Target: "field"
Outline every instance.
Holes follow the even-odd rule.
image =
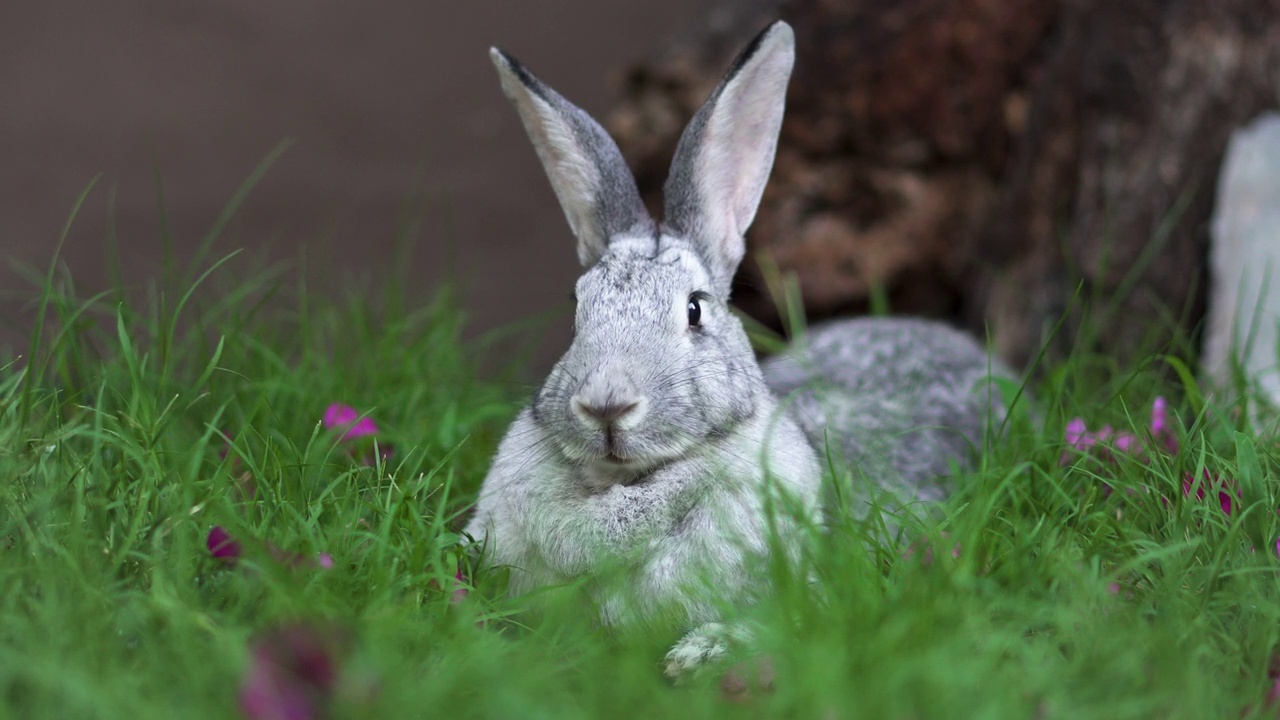
[[[0,361],[0,716],[19,718],[385,717],[1212,718],[1272,717],[1280,665],[1280,489],[1277,446],[1250,423],[1253,409],[1209,400],[1175,350],[1157,348],[1140,367],[1120,367],[1086,353],[1037,373],[1024,389],[1039,411],[1019,411],[977,469],[961,476],[939,519],[908,525],[899,540],[868,549],[869,524],[846,520],[817,535],[802,564],[766,567],[774,588],[755,606],[735,609],[759,625],[759,636],[726,677],[723,669],[676,688],[663,680],[659,661],[678,628],[604,632],[592,626],[576,586],[548,592],[536,613],[499,594],[500,574],[471,567],[457,534],[498,439],[530,388],[516,383],[518,361],[480,375],[474,368],[493,344],[463,340],[464,317],[447,291],[416,305],[400,282],[317,293],[285,270],[255,270],[242,256],[205,254],[190,271],[170,269],[144,292],[80,297],[56,264],[34,279],[32,298],[41,315],[29,352]]]

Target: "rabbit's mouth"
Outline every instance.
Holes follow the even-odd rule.
[[[588,447],[584,449],[582,460],[611,475],[623,475],[631,477],[641,476],[678,458],[683,453],[673,448],[654,448],[639,438],[630,437],[628,433],[616,430],[611,432],[602,431]]]
[[[648,426],[628,427],[620,423],[610,422],[591,427],[578,426],[571,441],[561,443],[561,448],[567,459],[581,467],[592,467],[610,476],[639,476],[684,455],[689,449],[688,444],[657,436]]]
[[[642,469],[651,464],[651,460],[644,452],[638,452],[632,439],[625,432],[612,427],[608,427],[601,430],[586,446],[583,460],[611,471],[634,472]]]
[[[609,464],[619,466],[630,466],[634,460],[623,456],[620,446],[619,437],[619,431],[611,424],[604,429],[605,445],[606,454],[600,459]]]

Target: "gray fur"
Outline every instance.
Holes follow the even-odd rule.
[[[578,252],[580,261],[585,267],[593,264],[603,253],[610,237],[619,234],[651,232],[653,223],[640,198],[634,179],[614,141],[595,120],[540,81],[513,57],[496,48],[490,50],[491,59],[498,71],[503,90],[515,106],[556,193],[572,230],[579,241]]]
[[[611,141],[585,116],[499,52],[494,53],[504,83],[522,115],[558,194],[566,187],[595,205],[575,207],[569,218],[603,218],[604,236],[580,241],[587,269],[576,285],[575,340],[501,442],[466,532],[483,544],[489,562],[510,567],[514,594],[587,576],[604,624],[675,615],[691,631],[667,656],[667,672],[679,675],[723,654],[725,639],[744,634],[718,624],[720,603],[746,600],[759,585],[754,562],[778,547],[789,554],[799,551],[802,527],[821,523],[823,463],[827,440],[868,478],[852,496],[861,504],[884,489],[895,499],[891,509],[944,496],[942,477],[968,461],[983,441],[991,403],[982,392],[990,362],[975,341],[940,324],[908,319],[844,321],[813,329],[804,342],[760,369],[741,323],[728,309],[729,282],[744,252],[744,237],[771,165],[793,53],[791,28],[776,22],[744,52],[685,134],[668,183],[670,215],[664,225],[634,219],[634,183]],[[574,142],[545,131],[548,126],[569,126]],[[604,178],[627,192],[603,191],[591,178]],[[698,301],[700,322],[690,326],[689,303]],[[546,101],[534,104],[521,88]]]
[[[818,325],[790,350],[765,362],[763,372],[771,391],[780,396],[816,447],[832,451],[857,472],[848,499],[855,515],[865,515],[871,500],[888,500],[887,509],[896,510],[916,501],[940,501],[949,490],[939,479],[970,466],[969,460],[987,442],[987,419],[1002,420],[1005,404],[991,377],[1012,377],[1011,370],[989,356],[970,336],[936,322],[913,318],[859,318]]]

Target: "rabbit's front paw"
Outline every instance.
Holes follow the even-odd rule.
[[[729,628],[721,623],[706,623],[690,632],[678,641],[664,657],[664,672],[667,677],[678,683],[691,679],[698,671],[718,662],[728,654],[731,635]]]

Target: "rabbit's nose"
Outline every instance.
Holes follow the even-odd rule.
[[[615,366],[606,364],[598,367],[587,375],[586,379],[570,399],[570,410],[582,425],[588,428],[613,428],[627,429],[641,422],[647,411],[647,399],[636,387],[627,374]]]
[[[585,415],[607,425],[618,422],[637,411],[640,405],[639,400],[619,399],[614,399],[598,404],[587,401],[580,397],[575,397],[573,401],[574,411],[580,415]]]

